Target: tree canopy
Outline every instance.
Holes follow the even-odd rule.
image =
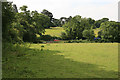
[[[103,18],[99,20],[95,20],[91,18],[83,18],[83,17],[79,15],[73,16],[75,17],[69,16],[68,18],[66,17],[62,17],[59,19],[53,18],[53,14],[49,11],[45,9],[40,13],[35,10],[36,11],[30,11],[26,5],[24,5],[21,7],[20,8],[21,12],[18,12],[14,11],[15,7],[16,6],[11,4],[13,3],[9,2],[4,2],[2,5],[2,23],[3,27],[2,30],[3,34],[3,39],[5,39],[9,41],[22,42],[20,41],[31,42],[36,42],[38,39],[36,35],[38,35],[37,34],[41,36],[45,33],[45,29],[47,28],[60,26],[64,28],[65,32],[62,32],[61,35],[62,39],[70,40],[77,39],[82,39],[86,38],[88,40],[94,40],[95,35],[94,32],[94,31],[96,28],[99,29],[98,33],[98,37],[102,37],[100,38],[104,41],[118,42],[118,41],[120,34],[120,29],[119,31],[120,24],[119,22],[111,21],[110,22],[108,18]],[[40,38],[39,39],[40,41]]]

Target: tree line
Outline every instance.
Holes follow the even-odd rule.
[[[62,32],[62,38],[66,40],[73,40],[78,39],[76,40],[83,39],[81,40],[87,39],[89,41],[97,41],[95,40],[102,42],[119,42],[120,34],[120,22],[111,21],[110,22],[108,18],[103,18],[99,20],[97,20],[95,21],[94,19],[90,18],[83,18],[79,15],[77,15],[73,17],[70,21],[66,22],[63,26],[65,30],[65,32]],[[96,29],[99,29],[98,34],[98,35],[96,38],[95,35],[94,30]]]
[[[53,18],[53,14],[49,11],[45,9],[40,13],[37,11],[31,11],[27,9],[28,7],[24,5],[21,7],[20,8],[21,12],[16,12],[14,8],[15,8],[11,2],[5,2],[3,3],[2,4],[2,33],[3,39],[4,41],[15,42],[39,42],[41,38],[39,38],[38,39],[37,34],[41,36],[42,38],[46,28],[55,27],[59,26],[64,28],[65,30],[65,32],[62,32],[61,35],[61,39],[64,40],[71,40],[78,39],[76,40],[82,39],[82,40],[86,39],[89,41],[90,41],[94,40],[95,36],[94,31],[94,29],[99,28],[100,30],[98,33],[98,38],[99,36],[101,40],[105,41],[118,42],[119,37],[120,33],[120,31],[118,30],[120,26],[119,22],[111,21],[110,22],[108,18],[104,18],[99,20],[95,20],[91,18],[83,18],[79,15],[77,15],[73,17],[71,16],[67,18],[66,17],[62,17],[59,19],[57,19]]]

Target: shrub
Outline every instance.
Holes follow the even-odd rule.
[[[50,35],[43,35],[39,38],[42,40],[49,41],[53,39]]]
[[[90,42],[91,41],[94,39],[95,35],[93,30],[84,30],[83,33],[83,37],[87,38]]]
[[[67,40],[68,38],[66,33],[65,32],[61,32],[61,37],[63,40]]]

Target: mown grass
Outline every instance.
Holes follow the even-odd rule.
[[[53,44],[32,44],[31,43],[30,48],[24,48],[24,46],[17,48],[13,48],[13,51],[5,51],[3,50],[4,53],[3,58],[3,78],[117,78],[118,76],[118,44],[116,43],[100,43],[102,44],[96,43],[54,43]],[[41,52],[41,47],[43,45],[44,47],[42,51]],[[20,54],[24,54],[25,55],[20,55]],[[21,51],[21,52],[19,51],[20,49]],[[7,48],[10,49],[12,48]]]
[[[47,44],[43,45],[45,46],[45,49],[54,50],[61,51],[60,55],[64,55],[66,57],[75,61],[81,62],[85,62],[95,64],[102,65],[106,66],[106,70],[113,70],[117,71],[118,69],[118,67],[116,66],[118,63],[118,44],[116,43],[63,43],[59,44],[55,43],[57,44]],[[35,48],[39,48],[40,44],[39,45],[33,44],[32,47]]]
[[[45,31],[46,31],[44,35],[49,35],[59,37],[61,36],[61,32],[65,32],[63,28],[61,27],[52,27],[49,29],[45,29]]]

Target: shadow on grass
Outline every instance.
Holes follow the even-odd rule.
[[[60,51],[56,51],[46,50],[41,51],[37,49],[28,49],[26,55],[20,57],[11,55],[13,56],[9,59],[9,61],[5,63],[3,63],[3,78],[114,78],[118,78],[118,72],[112,71],[107,71],[99,67],[101,66],[93,64],[92,64],[81,62],[77,62],[70,59],[65,58],[63,55],[59,55],[62,53]],[[92,80],[94,79],[90,79]]]

